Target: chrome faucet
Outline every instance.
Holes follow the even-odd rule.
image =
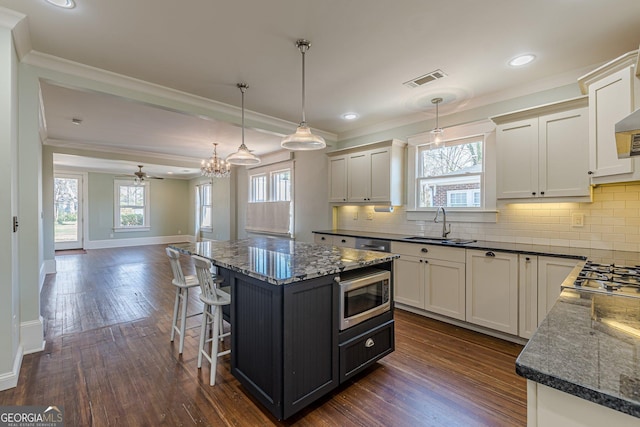
[[[447,238],[448,234],[450,234],[451,230],[451,225],[449,224],[447,228],[446,213],[445,208],[441,206],[437,208],[436,215],[433,222],[437,223],[438,221],[439,212],[442,211],[443,220],[442,225],[443,223],[442,232],[442,238]]]

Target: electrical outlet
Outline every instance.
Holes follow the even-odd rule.
[[[575,213],[571,215],[571,223],[572,227],[584,227],[584,214],[582,213]]]
[[[358,211],[354,211],[353,216],[353,220],[358,220]]]
[[[367,215],[367,220],[373,220],[374,213],[372,212],[368,212]]]

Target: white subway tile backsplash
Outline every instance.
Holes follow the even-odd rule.
[[[600,185],[593,189],[594,203],[534,203],[512,204],[498,202],[497,223],[452,223],[452,237],[458,237],[512,243],[526,243],[612,250],[640,251],[640,184],[635,183],[626,185]],[[382,213],[374,212],[372,221],[367,219],[368,215],[373,210],[372,206],[344,206],[336,208],[336,228],[410,235],[423,235],[438,236],[441,232],[441,224],[436,224],[429,220],[419,221],[407,221],[405,208],[398,207],[391,213]],[[575,213],[584,215],[584,227],[572,227],[572,217]]]

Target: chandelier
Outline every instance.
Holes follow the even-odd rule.
[[[207,160],[201,160],[201,172],[202,176],[217,178],[228,178],[230,175],[230,164],[221,159],[217,158],[217,143],[213,143],[214,149],[212,157]]]

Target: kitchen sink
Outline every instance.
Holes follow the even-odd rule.
[[[455,238],[443,238],[439,237],[417,236],[411,236],[409,237],[405,237],[404,240],[423,242],[428,243],[428,242],[449,244],[460,245],[468,244],[476,242],[478,240]]]

